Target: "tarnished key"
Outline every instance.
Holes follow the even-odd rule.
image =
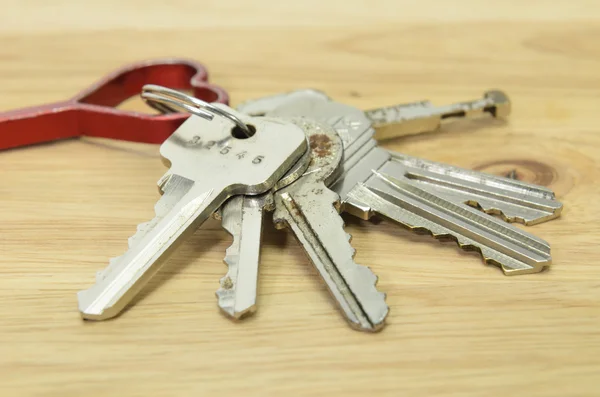
[[[552,192],[545,188],[520,182],[388,152],[377,147],[371,122],[361,110],[329,100],[325,97],[300,91],[281,101],[281,106],[276,106],[272,99],[269,103],[270,109],[266,114],[280,117],[303,116],[326,122],[334,126],[344,142],[344,156],[341,175],[331,187],[342,198],[343,209],[363,218],[378,214],[391,218],[413,229],[426,229],[436,236],[452,235],[463,248],[480,250],[488,262],[502,267],[506,274],[530,273],[539,271],[551,263],[550,250],[546,242],[488,215],[483,214],[471,207],[480,208],[491,214],[502,213],[506,221],[521,221],[529,225],[558,217],[563,206],[556,201]]]
[[[231,123],[227,118],[219,116],[210,121],[194,116],[189,117],[160,148],[161,154],[171,168],[162,184],[164,193],[161,199],[163,203],[177,203],[151,223],[152,229],[141,227],[141,237],[131,239],[132,245],[126,253],[112,262],[108,269],[99,276],[95,285],[78,293],[79,309],[84,319],[102,320],[116,316],[131,300],[174,250],[188,237],[231,196],[241,194],[260,194],[269,190],[307,150],[306,138],[302,130],[291,123],[269,118],[254,118],[238,113],[224,105],[216,105],[222,112],[229,113],[251,126],[256,133],[246,139],[236,138]]]
[[[227,250],[224,260],[228,267],[227,273],[220,281],[220,287],[216,293],[219,306],[225,314],[233,318],[238,319],[255,311],[256,307],[257,289],[262,230],[265,211],[272,211],[274,207],[273,196],[271,192],[256,196],[235,196],[229,199],[220,210],[215,213],[216,217],[221,219],[223,228],[232,235],[233,241]],[[309,164],[311,153],[308,149],[305,154],[287,173],[284,177],[275,184],[272,191],[278,190],[290,184],[302,176]],[[300,127],[305,128],[306,123],[300,123]]]
[[[505,118],[510,114],[511,108],[510,100],[504,92],[497,90],[491,90],[484,93],[483,98],[471,101],[466,101],[444,106],[436,107],[427,100],[372,109],[364,111],[364,115],[376,130],[378,139],[386,139],[438,130],[444,120],[459,118],[475,118],[487,114],[497,118]],[[329,97],[321,91],[309,89],[303,89],[290,92],[256,99],[240,104],[237,109],[245,113],[253,115],[262,115],[269,114],[277,108],[293,103],[297,106],[301,106],[298,101],[308,100],[310,104],[322,101],[332,101]],[[352,127],[351,123],[345,128]]]
[[[293,183],[275,193],[275,211],[273,216],[276,227],[289,227],[301,244],[339,305],[350,324],[357,329],[365,331],[377,331],[382,327],[389,310],[385,302],[385,294],[376,290],[377,278],[369,268],[355,263],[353,258],[355,253],[349,242],[350,236],[344,230],[344,223],[338,212],[340,202],[337,194],[329,189],[328,185],[336,179],[343,153],[343,146],[339,137],[332,128],[306,119],[305,124],[310,126],[304,130],[308,131],[312,157],[309,167],[303,176]]]

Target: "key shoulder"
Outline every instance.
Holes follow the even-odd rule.
[[[160,154],[171,168],[170,172],[195,181],[208,181],[224,186],[240,184],[248,186],[259,185],[263,187],[268,184],[273,185],[307,149],[307,145],[304,133],[297,125],[276,118],[252,117],[238,113],[222,105],[256,130],[254,135],[246,139],[235,138],[231,133],[233,127],[230,121],[221,117],[215,117],[211,122],[196,116],[189,117],[163,144],[160,149]]]

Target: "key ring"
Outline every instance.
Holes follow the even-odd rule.
[[[244,133],[247,138],[254,134],[247,125],[234,114],[213,105],[200,99],[172,89],[152,84],[147,84],[142,89],[141,97],[145,100],[148,105],[164,113],[171,113],[183,110],[208,120],[212,120],[214,114],[224,117],[231,121]]]
[[[177,58],[162,58],[143,61],[127,65],[112,72],[71,99],[54,103],[0,113],[0,150],[83,136],[96,137],[157,144],[163,143],[189,116],[185,113],[175,113],[155,115],[122,110],[115,107],[132,96],[138,95],[145,84],[154,83],[178,89],[191,89],[194,95],[210,102],[228,103],[228,96],[225,90],[208,82],[208,73],[203,65],[195,61]]]

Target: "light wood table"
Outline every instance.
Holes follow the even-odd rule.
[[[349,329],[291,234],[266,228],[260,276],[259,312],[242,323],[233,323],[218,312],[214,293],[226,268],[222,260],[231,238],[212,220],[194,235],[151,283],[133,307],[116,320],[98,323],[82,322],[77,311],[76,292],[93,284],[95,272],[107,265],[109,257],[121,255],[137,224],[150,219],[158,196],[155,182],[164,172],[156,146],[84,139],[0,152],[0,393],[4,396],[367,396],[597,396],[600,392],[600,266],[598,262],[600,170],[600,3],[592,0],[552,1],[333,1],[173,2],[105,0],[101,2],[5,1],[0,19],[0,109],[5,110],[68,98],[108,71],[130,61],[173,55],[199,59],[210,67],[212,80],[230,91],[233,104],[258,96],[307,87],[322,89],[335,99],[363,108],[427,99],[439,105],[478,97],[488,88],[501,88],[510,94],[514,108],[508,123],[485,121],[452,123],[437,133],[382,142],[385,147],[429,159],[500,174],[516,169],[520,178],[552,187],[565,206],[562,218],[527,229],[552,244],[553,268],[541,274],[505,278],[498,268],[485,266],[478,255],[411,233],[388,222],[375,224],[344,216],[361,264],[367,264],[377,273],[391,309],[387,328],[378,334],[364,334]],[[125,106],[143,108],[135,100]]]

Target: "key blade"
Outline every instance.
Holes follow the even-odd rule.
[[[219,306],[225,314],[234,319],[240,319],[256,310],[257,287],[261,242],[262,226],[265,210],[272,211],[274,207],[273,192],[288,186],[301,177],[307,169],[311,160],[311,150],[307,150],[303,155],[274,186],[271,192],[256,196],[236,196],[228,200],[215,215],[221,220],[223,228],[231,234],[233,238],[231,246],[227,249],[224,261],[228,266],[228,272],[221,280],[221,287],[216,293]],[[289,120],[304,130],[312,131],[313,125],[299,118]]]
[[[160,268],[168,256],[172,252],[207,219],[222,203],[226,197],[223,193],[226,189],[213,189],[207,190],[195,184],[166,216],[136,244],[116,261],[112,266],[112,270],[104,274],[103,278],[89,289],[78,292],[79,309],[83,318],[93,320],[104,320],[115,316],[122,311],[143,286]]]
[[[151,221],[139,224],[135,234],[128,239],[128,246],[130,250],[135,245],[167,215],[191,188],[194,185],[192,181],[177,175],[167,174],[168,178],[162,179],[158,182],[163,194],[155,205],[155,216]],[[102,270],[97,272],[96,276],[97,280],[101,280],[109,272],[114,268],[120,257],[116,257],[111,259],[108,267]]]
[[[371,213],[376,213],[393,220],[413,230],[425,229],[437,238],[450,236],[456,240],[461,248],[468,249],[474,247],[480,251],[486,263],[493,264],[501,267],[505,274],[512,275],[538,272],[551,265],[550,247],[547,242],[502,221],[482,213],[466,205],[457,205],[407,179],[396,179],[392,176],[376,172],[368,182],[360,184],[348,194],[347,204]]]
[[[497,118],[506,118],[510,113],[511,106],[509,98],[503,91],[492,90],[485,93],[483,98],[478,100],[456,103],[451,105],[436,107],[426,100],[374,109],[365,111],[365,115],[373,124],[378,139],[387,139],[433,131],[440,128],[443,120],[455,118],[475,118],[487,114]]]
[[[259,261],[260,257],[261,239],[264,209],[272,203],[272,195],[268,193],[264,195],[254,197],[248,196],[235,196],[228,200],[221,209],[222,226],[233,238],[232,244],[226,251],[224,261],[228,267],[228,272],[220,281],[220,287],[217,291],[218,305],[227,316],[238,319],[255,311],[257,290]]]
[[[298,161],[308,148],[306,138],[302,130],[293,124],[280,119],[268,117],[253,117],[237,112],[223,104],[213,104],[223,110],[230,113],[255,129],[257,133],[246,139],[238,139],[233,136],[233,124],[225,117],[216,117],[212,122],[193,116],[188,118],[161,146],[160,153],[171,168],[169,172],[193,180],[203,180],[207,175],[218,176],[231,167],[235,167],[243,181],[238,181],[240,191],[233,194],[261,194],[272,188],[275,183]],[[202,161],[204,166],[199,167],[195,161]]]
[[[288,193],[281,194],[281,201],[276,203],[275,222],[287,224],[302,245],[311,261],[315,266],[352,326],[362,331],[377,331],[382,328],[389,309],[385,301],[385,294],[376,289],[377,277],[369,268],[355,263],[354,258],[355,251],[350,244],[350,235],[345,232],[343,220],[333,205],[340,197],[323,186],[323,190],[318,200],[307,196]]]
[[[231,196],[238,194],[261,194],[270,189],[305,152],[307,148],[306,138],[303,131],[294,125],[281,120],[264,118],[254,119],[238,113],[237,117],[255,128],[256,134],[247,138],[234,138],[231,123],[224,117],[215,118],[211,123],[193,115],[161,145],[161,155],[172,163],[169,173],[191,181],[193,185],[167,214],[150,230],[139,232],[144,234],[138,241],[134,238],[131,248],[109,266],[110,270],[92,287],[78,294],[80,311],[84,318],[100,320],[116,316],[131,300],[149,279],[163,264],[171,253]],[[223,110],[234,112],[223,104]]]
[[[392,161],[383,167],[381,171],[397,178],[405,177],[419,184],[435,190],[437,194],[441,195],[455,203],[465,203],[473,207],[481,209],[486,213],[500,215],[505,221],[522,223],[526,225],[532,225],[544,222],[559,217],[562,210],[562,203],[556,200],[554,194],[550,189],[540,186],[448,165],[389,151]]]
[[[381,329],[388,312],[384,294],[376,290],[377,277],[366,267],[357,265],[353,259],[355,251],[350,245],[349,240],[350,236],[343,229],[344,223],[338,212],[339,204],[339,196],[327,188],[339,175],[341,162],[344,152],[342,140],[332,127],[307,119],[297,119],[296,122],[301,126],[309,138],[311,153],[311,159],[309,167],[303,176],[295,182],[274,194],[275,205],[274,220],[276,227],[281,228],[287,225],[292,230],[323,279],[351,325],[359,330],[374,331]]]

